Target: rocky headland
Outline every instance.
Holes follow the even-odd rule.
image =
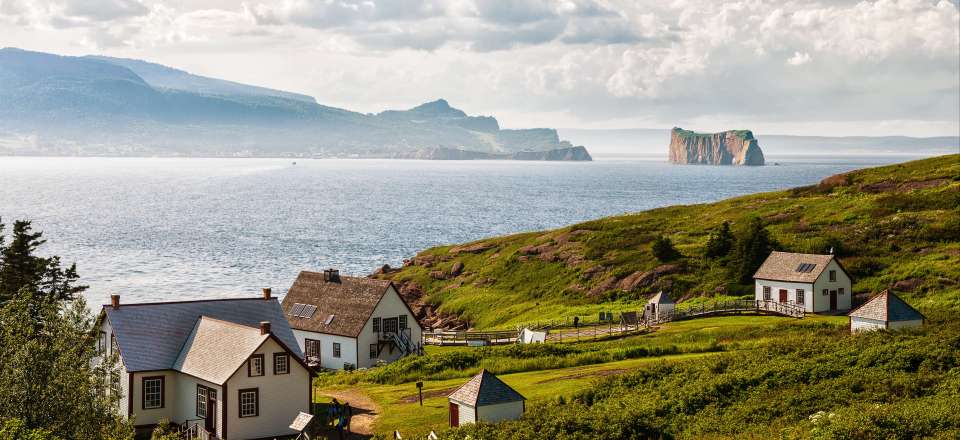
[[[763,153],[750,130],[734,130],[717,133],[700,133],[675,127],[671,130],[671,138],[669,148],[669,158],[671,163],[680,164],[736,165],[759,166],[764,165],[765,161]]]

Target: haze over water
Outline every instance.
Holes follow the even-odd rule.
[[[661,159],[614,159],[583,163],[483,161],[312,160],[268,159],[46,158],[0,157],[0,215],[8,226],[16,219],[31,219],[48,241],[43,253],[60,255],[67,263],[76,261],[92,307],[104,302],[110,293],[120,293],[126,301],[135,302],[254,295],[267,285],[282,295],[300,271],[335,267],[348,274],[367,275],[382,264],[400,265],[403,260],[431,246],[464,242],[492,236],[559,227],[596,218],[668,205],[708,202],[739,195],[812,184],[829,175],[863,167],[910,160],[904,156],[814,159],[782,157],[767,158],[781,166],[749,167],[671,166]]]

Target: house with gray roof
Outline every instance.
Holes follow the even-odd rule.
[[[656,322],[671,320],[675,311],[676,304],[668,295],[661,291],[660,291],[649,299],[644,308],[644,320],[650,322]]]
[[[271,297],[270,289],[264,289],[263,297],[171,302],[121,304],[119,295],[111,295],[111,304],[104,305],[99,315],[98,350],[102,356],[118,356],[120,387],[123,393],[119,410],[123,416],[133,419],[139,435],[149,433],[163,418],[202,434],[199,438],[240,439],[271,438],[296,434],[288,425],[298,414],[310,411],[311,379],[315,374],[306,364],[277,299]]]
[[[309,365],[327,369],[347,369],[372,367],[380,362],[389,363],[408,355],[419,354],[422,350],[422,329],[414,313],[390,281],[370,278],[341,275],[337,269],[327,269],[322,272],[302,271],[284,297],[282,310]]]
[[[849,321],[851,333],[884,329],[889,330],[921,326],[925,320],[925,316],[894,293],[886,289],[849,313]]]
[[[506,384],[493,374],[484,369],[448,396],[450,426],[455,427],[471,423],[486,422],[490,423],[505,420],[519,419],[523,415],[525,408],[525,397]]]
[[[832,312],[850,309],[852,296],[852,278],[834,255],[792,253],[773,251],[754,274],[756,300],[802,305],[806,312]]]

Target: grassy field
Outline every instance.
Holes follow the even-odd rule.
[[[594,317],[601,311],[639,310],[648,295],[663,290],[684,302],[709,300],[750,294],[753,285],[732,282],[726,259],[708,259],[703,256],[707,237],[725,220],[738,232],[753,218],[761,219],[781,250],[824,253],[832,247],[855,278],[854,293],[865,295],[893,286],[922,310],[960,310],[960,155],[952,155],[858,171],[825,179],[821,184],[785,191],[757,194],[701,205],[675,206],[587,222],[551,231],[534,232],[487,239],[463,245],[435,247],[418,254],[409,265],[385,275],[407,290],[423,292],[423,300],[445,313],[459,316],[476,328],[507,328],[543,320],[568,318],[574,315]],[[657,261],[650,249],[651,243],[661,234],[671,239],[683,256],[667,265]],[[464,265],[460,273],[451,269],[458,263]]]
[[[563,358],[541,355],[536,346],[520,346],[502,347],[527,352],[519,357],[531,361],[522,364],[526,371],[499,373],[499,377],[529,399],[528,406],[557,401],[558,397],[570,398],[605,377],[633,372],[664,363],[690,362],[717,355],[764,347],[779,335],[796,334],[816,328],[846,328],[847,317],[810,315],[802,320],[782,317],[746,315],[708,318],[668,323],[653,333],[616,340],[570,344],[581,350],[594,353],[641,347],[672,347],[675,353],[557,368],[553,362],[562,362]],[[447,427],[447,395],[480,369],[479,365],[450,371],[444,370],[434,375],[416,370],[417,366],[442,361],[445,356],[477,353],[484,349],[461,347],[428,347],[426,356],[418,358],[409,358],[389,366],[367,371],[328,373],[317,380],[321,392],[342,392],[361,393],[374,401],[383,410],[373,426],[376,432],[387,435],[397,429],[406,436],[426,434],[431,430],[439,432]],[[512,365],[514,358],[505,354],[507,350],[497,351],[486,350],[481,358],[484,366],[496,372],[498,365]],[[424,379],[424,407],[418,406],[416,379]],[[702,346],[714,346],[716,350],[691,352]],[[382,380],[385,375],[405,378],[400,381]]]

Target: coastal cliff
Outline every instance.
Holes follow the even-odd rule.
[[[734,130],[717,133],[699,133],[674,127],[671,132],[671,139],[669,149],[670,162],[677,164],[741,165],[756,166],[764,165],[764,155],[757,142],[750,130]]]

